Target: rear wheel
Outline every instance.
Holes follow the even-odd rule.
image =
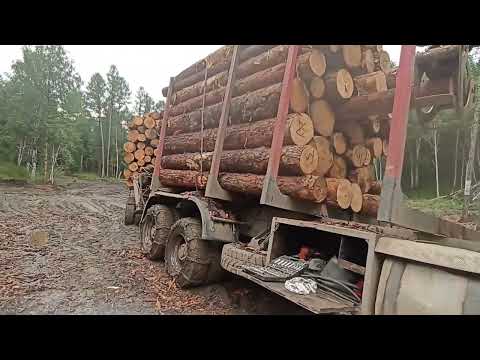
[[[125,213],[124,224],[127,225],[133,225],[135,222],[135,202],[134,198],[130,196],[127,201],[127,203],[125,209]]]
[[[148,209],[144,219],[140,225],[140,232],[141,248],[144,255],[151,260],[163,259],[165,254],[165,248],[169,232],[177,217],[175,210],[163,205],[153,205]]]
[[[182,288],[197,286],[219,281],[223,277],[224,272],[220,265],[221,251],[221,244],[211,241],[201,240],[201,221],[195,218],[184,218],[175,222],[169,234],[165,251],[165,258],[167,273],[174,278],[177,285]]]

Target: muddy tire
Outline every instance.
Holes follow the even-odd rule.
[[[135,201],[133,197],[129,197],[125,208],[125,213],[124,224],[127,225],[133,225],[135,222]]]
[[[252,251],[244,249],[244,245],[237,243],[231,243],[224,246],[222,250],[221,263],[222,268],[229,272],[233,273],[238,275],[242,268],[242,265],[251,265],[266,266],[266,254],[262,253],[256,253]]]
[[[221,244],[217,242],[201,240],[201,220],[194,218],[184,218],[175,222],[169,234],[165,251],[165,258],[167,273],[173,277],[177,286],[184,288],[203,285],[220,281],[224,277],[224,272],[220,265],[221,251]]]
[[[140,239],[142,252],[148,259],[153,260],[164,259],[166,244],[171,227],[177,219],[177,215],[175,210],[164,205],[152,205],[147,211],[144,219],[140,225]]]

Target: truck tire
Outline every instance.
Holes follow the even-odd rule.
[[[133,197],[129,197],[127,201],[125,209],[125,213],[124,224],[127,225],[133,225],[135,222],[135,201]]]
[[[261,253],[256,253],[252,251],[246,250],[242,244],[238,243],[230,243],[232,244],[227,244],[223,247],[221,259],[221,264],[222,268],[229,272],[233,273],[238,275],[242,268],[242,265],[251,265],[266,266],[266,255]]]
[[[152,206],[148,209],[144,219],[140,225],[140,229],[139,234],[140,234],[141,250],[146,257],[151,260],[164,259],[166,242],[171,228],[177,218],[177,215],[175,210],[164,205],[157,204]]]
[[[201,238],[202,233],[200,220],[195,218],[183,218],[175,222],[169,234],[165,251],[165,260],[167,273],[174,278],[176,285],[181,288],[185,288],[203,285],[219,281],[223,278],[224,272],[220,265],[221,251],[221,244],[216,242],[203,240]]]

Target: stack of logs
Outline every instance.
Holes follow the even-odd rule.
[[[372,161],[386,156],[388,150],[389,116],[390,110],[382,113],[361,115],[359,120],[338,115],[351,98],[386,91],[396,84],[392,80],[389,55],[378,45],[314,45],[301,47],[298,58],[280,164],[278,183],[280,191],[294,198],[322,203],[342,209],[349,209],[367,216],[376,216],[381,185],[376,179]],[[226,133],[220,166],[219,184],[230,192],[260,197],[267,167],[289,45],[274,46],[254,45],[242,50],[234,84],[230,110],[230,120]],[[205,188],[212,159],[233,47],[225,46],[176,76],[173,89],[160,175],[160,182],[167,187],[192,188]],[[167,96],[168,87],[162,93]]]
[[[154,167],[159,139],[157,129],[162,115],[157,112],[152,112],[142,116],[134,116],[132,120],[128,123],[128,128],[127,141],[124,145],[124,161],[126,165],[124,172],[124,176],[129,187],[133,186],[133,178],[144,169],[151,171]]]
[[[301,47],[297,60],[296,75],[293,84],[277,183],[281,192],[293,198],[321,203],[369,216],[376,217],[382,183],[375,180],[373,159],[385,159],[388,152],[388,135],[395,91],[395,72],[390,66],[390,58],[380,45],[313,45]],[[236,71],[236,79],[233,88],[229,120],[221,158],[219,182],[226,191],[260,197],[269,157],[289,46],[253,45],[242,49]],[[165,142],[161,164],[160,181],[164,186],[183,189],[200,189],[205,188],[214,149],[228,74],[234,46],[224,46],[203,60],[196,63],[176,76],[172,90]],[[437,79],[414,89],[417,97],[448,92],[448,80]],[[163,95],[167,96],[168,88],[163,88]]]

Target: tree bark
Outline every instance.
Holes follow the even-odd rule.
[[[205,58],[190,66],[175,77],[174,91],[178,91],[201,81],[203,81],[204,77],[205,66],[209,66],[208,72],[210,76],[224,72],[229,69],[233,52],[233,46],[229,45],[219,49]],[[240,61],[242,62],[259,55],[272,49],[275,45],[253,45],[243,49],[240,53]],[[162,91],[163,96],[166,97],[168,92],[168,87],[164,87]]]
[[[439,175],[438,166],[439,168],[438,161],[438,130],[435,128],[433,132],[434,142],[434,150],[435,164],[435,168],[436,188],[436,193],[437,199],[440,195],[439,186]]]
[[[296,199],[321,202],[325,192],[325,188],[321,178],[315,177],[286,177],[280,176],[277,180],[278,187],[282,193]],[[263,185],[264,175],[228,173],[220,173],[218,179],[219,183],[225,190],[246,195],[251,195],[257,197],[261,196]],[[161,169],[159,177],[161,183],[166,186],[193,189],[204,189],[207,183],[208,175],[200,175],[198,171],[180,170],[175,170]]]
[[[101,121],[99,116],[98,120],[100,129],[101,140],[101,144],[102,150],[101,149],[102,154],[101,167],[101,176],[102,178],[105,177],[105,153],[104,138],[102,122]]]
[[[109,119],[108,138],[107,152],[106,167],[106,177],[108,177],[110,168],[109,169],[110,161],[110,157],[111,139],[111,134],[112,116],[112,109],[110,109],[109,114]]]
[[[241,79],[237,79],[234,84],[232,96],[234,97],[243,95],[250,92],[270,86],[277,83],[282,82],[285,69],[285,63],[282,63],[268,68]],[[199,93],[200,90],[203,89],[203,82],[197,86],[202,89],[191,90],[200,95],[188,99],[182,102],[179,102],[178,94],[176,105],[170,109],[170,116],[174,117],[182,114],[191,112],[202,108],[203,104],[203,92]],[[225,86],[215,89],[214,89],[206,93],[205,100],[205,106],[217,104],[222,102],[225,94]],[[209,88],[207,85],[207,91]]]
[[[276,115],[282,84],[280,83],[231,99],[230,118],[233,123],[238,123],[254,121],[273,117]],[[201,124],[202,110],[197,110],[190,113],[171,118],[167,130],[167,135],[192,132],[200,130]],[[204,115],[204,129],[213,128],[217,127],[218,125],[222,109],[222,102],[205,108]]]
[[[197,79],[186,86],[179,80],[175,85],[175,92],[172,99],[172,105],[177,105],[195,97],[201,96],[204,92],[204,86],[206,86],[206,94],[219,88],[226,86],[228,79],[228,70],[230,63],[223,71],[216,73],[210,69],[206,84],[204,82],[205,72],[203,71],[193,76]],[[258,72],[286,62],[288,47],[287,45],[281,45],[270,49],[267,51],[249,59],[239,64],[236,71],[236,78],[240,79]],[[162,90],[165,97],[167,96],[168,86]]]
[[[241,173],[263,174],[267,171],[270,149],[265,147],[260,148],[223,151],[220,164],[220,171],[224,172]],[[282,148],[282,152],[279,171],[283,175],[306,175],[311,174],[316,167],[318,156],[316,149],[307,145],[306,147],[292,146],[287,146]],[[207,172],[210,168],[213,155],[212,151],[204,153],[192,153],[168,155],[162,157],[162,169],[189,170],[200,170],[201,168]]]
[[[247,148],[266,147],[270,147],[273,136],[273,132],[276,119],[273,118],[250,123],[233,125],[226,128],[226,132],[223,149],[226,150],[233,150]],[[313,124],[310,118],[307,114],[289,114],[285,130],[284,145],[296,145],[303,146],[310,142],[313,137]],[[196,132],[169,136],[165,138],[164,155],[188,152],[199,152],[202,137],[200,132]],[[214,150],[218,129],[208,129],[203,131],[203,150],[207,152]]]

